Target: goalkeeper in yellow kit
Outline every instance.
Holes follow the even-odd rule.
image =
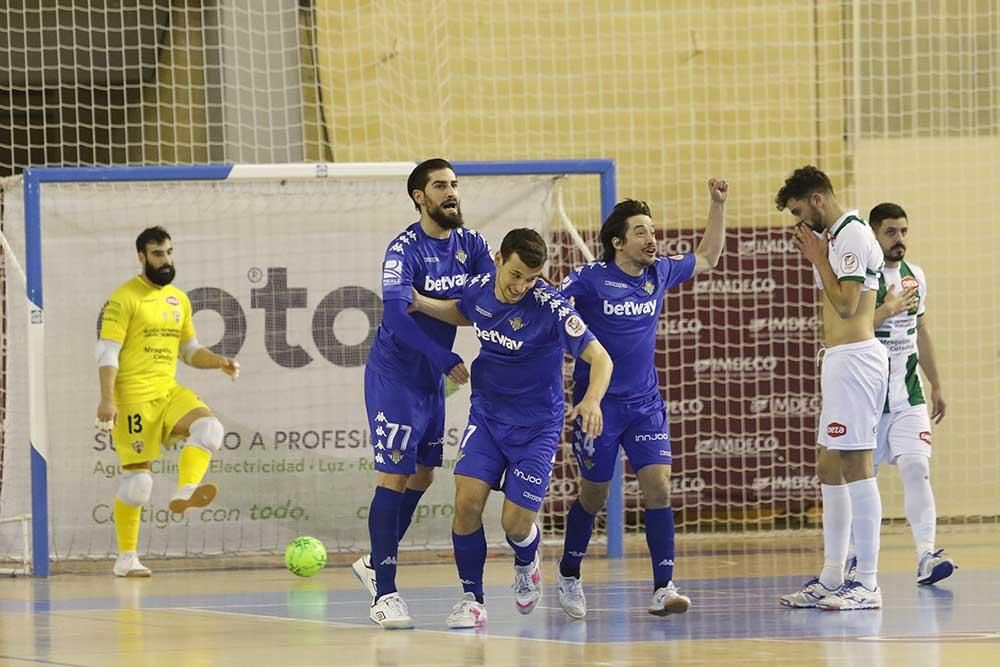
[[[142,272],[116,289],[104,306],[96,352],[99,370],[101,397],[97,412],[97,428],[110,432],[123,469],[114,505],[114,518],[119,554],[112,572],[119,577],[148,577],[152,572],[141,564],[136,553],[142,505],[149,501],[152,488],[151,462],[160,456],[162,443],[178,439],[185,440],[178,462],[178,485],[168,507],[179,514],[192,507],[206,507],[218,492],[214,484],[201,484],[213,454],[220,450],[224,434],[223,426],[194,392],[178,384],[175,377],[178,357],[194,368],[221,370],[235,380],[240,370],[237,362],[200,346],[196,338],[190,301],[183,291],[170,285],[175,275],[172,241],[168,233],[161,227],[146,228],[135,241]]]

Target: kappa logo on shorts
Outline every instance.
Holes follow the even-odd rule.
[[[846,434],[848,430],[846,426],[837,422],[833,422],[827,425],[827,435],[830,437],[840,437]]]
[[[143,440],[139,439],[132,442],[131,445],[132,448],[136,454],[141,454],[144,448],[144,444]]]
[[[923,431],[919,433],[919,439],[927,445],[930,446],[932,445],[932,435],[930,431]]]

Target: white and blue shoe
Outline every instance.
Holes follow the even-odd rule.
[[[932,585],[952,575],[958,567],[950,557],[945,554],[943,548],[933,552],[925,552],[920,559],[917,572],[917,582],[921,585]]]
[[[882,605],[881,590],[877,587],[873,590],[868,589],[858,581],[850,581],[844,583],[838,591],[816,602],[816,608],[827,611],[844,611],[874,609],[880,609]]]
[[[837,593],[837,590],[827,589],[819,580],[819,578],[812,578],[805,583],[799,590],[793,593],[785,595],[779,597],[779,602],[784,606],[795,608],[816,608],[819,601],[824,599]]]

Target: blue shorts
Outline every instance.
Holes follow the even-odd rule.
[[[418,464],[428,467],[441,467],[443,460],[443,442],[445,418],[444,378],[435,392],[417,391],[397,381],[393,381],[366,366],[364,378],[365,403],[374,454],[374,466],[377,471],[395,474],[414,474]]]
[[[469,421],[462,440],[454,473],[482,480],[496,489],[502,489],[508,501],[536,512],[540,509],[547,491],[557,449],[562,435],[563,419],[540,425],[518,426],[500,423],[484,417],[473,408],[470,412]]]
[[[672,460],[669,428],[665,406],[659,396],[654,396],[649,399],[633,402],[623,402],[607,396],[601,404],[604,426],[602,434],[595,439],[582,434],[580,418],[574,423],[573,452],[579,466],[581,477],[596,484],[611,481],[620,446],[624,448],[633,470],[637,472],[645,466],[653,464],[671,465]]]

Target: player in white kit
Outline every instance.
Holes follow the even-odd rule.
[[[779,211],[787,208],[796,220],[792,241],[813,266],[822,295],[823,343],[825,350],[821,371],[822,406],[818,432],[819,454],[816,467],[823,496],[824,566],[820,576],[810,579],[799,591],[779,597],[781,604],[795,608],[818,608],[832,611],[881,608],[881,595],[876,578],[882,508],[873,468],[877,426],[886,398],[888,370],[887,350],[875,339],[873,320],[879,275],[883,264],[883,253],[870,227],[853,211],[845,210],[837,200],[828,176],[813,166],[797,169],[785,182],[775,199]],[[845,581],[844,566],[852,534],[856,545],[858,565],[855,580]]]
[[[871,209],[869,221],[885,256],[885,266],[879,284],[874,321],[876,338],[886,347],[889,357],[889,393],[879,423],[874,461],[875,467],[887,463],[897,466],[903,486],[905,513],[911,528],[917,553],[917,583],[933,584],[951,575],[956,567],[953,560],[935,547],[936,507],[930,482],[931,422],[938,423],[944,417],[946,408],[925,313],[928,283],[922,268],[905,260],[908,220],[905,211],[895,203],[882,203]],[[918,365],[931,384],[929,411],[918,369]],[[848,568],[854,566],[853,559],[848,558]]]

